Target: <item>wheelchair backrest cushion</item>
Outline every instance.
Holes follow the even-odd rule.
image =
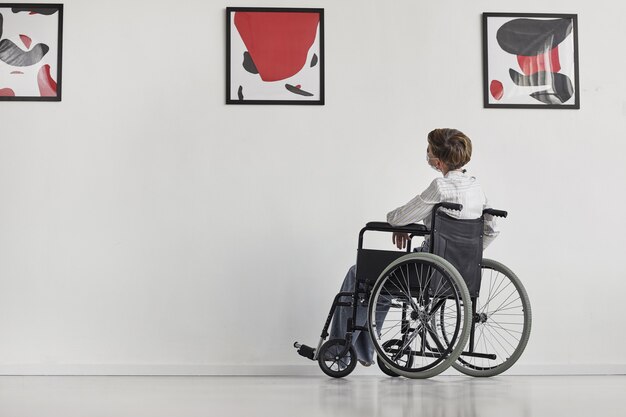
[[[434,233],[434,240],[433,253],[444,258],[456,268],[465,280],[471,297],[477,297],[480,289],[481,279],[482,246],[483,222],[482,218],[457,220],[439,210],[435,216]]]

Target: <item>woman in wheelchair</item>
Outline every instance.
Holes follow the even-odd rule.
[[[357,262],[348,272],[332,306],[321,336],[317,349],[294,343],[301,355],[317,361],[324,372],[333,377],[347,376],[358,362],[369,367],[377,355],[379,368],[388,375],[415,378],[427,378],[438,374],[451,365],[461,372],[474,376],[490,376],[498,374],[509,368],[522,353],[530,333],[531,318],[528,297],[518,278],[502,264],[482,258],[482,251],[498,236],[494,216],[506,217],[506,212],[488,208],[487,199],[477,179],[467,174],[463,168],[470,160],[472,152],[471,140],[460,131],[453,129],[435,129],[428,134],[427,163],[442,174],[421,193],[404,205],[387,214],[387,223],[370,223],[360,232]],[[363,233],[370,230],[392,232],[392,243],[403,252],[363,249]],[[421,247],[411,253],[412,236],[425,236]],[[328,333],[331,316],[330,339],[324,343]]]

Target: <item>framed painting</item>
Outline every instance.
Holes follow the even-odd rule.
[[[226,104],[279,104],[324,105],[324,9],[315,8],[256,8],[230,7],[226,10]]]
[[[483,99],[485,108],[531,108],[580,109],[579,86],[577,14],[483,13]]]
[[[0,100],[7,101],[61,101],[61,68],[62,46],[63,4],[8,3],[0,3]]]

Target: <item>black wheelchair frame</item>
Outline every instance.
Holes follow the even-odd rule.
[[[350,354],[352,346],[352,338],[355,331],[371,332],[369,327],[356,325],[357,309],[359,305],[367,305],[374,284],[386,267],[400,258],[412,252],[412,238],[417,236],[422,237],[429,236],[429,253],[434,254],[438,235],[435,225],[440,208],[461,211],[463,205],[443,202],[435,205],[432,212],[431,230],[420,224],[412,224],[404,226],[394,226],[384,222],[370,222],[359,232],[357,255],[356,284],[353,291],[340,292],[334,297],[332,305],[322,330],[317,348],[313,348],[296,342],[293,346],[298,349],[299,354],[312,360],[319,360],[318,354],[324,342],[329,335],[328,331],[337,307],[348,307],[352,309],[352,316],[348,318],[346,334],[335,353],[337,358],[342,358]],[[367,249],[363,248],[364,236],[369,231],[407,233],[411,236],[407,243],[406,251],[394,251]],[[460,356],[495,360],[496,354],[480,353],[475,351],[475,331],[477,323],[484,323],[487,319],[486,314],[477,311],[477,290],[470,296],[471,304],[471,325],[467,348],[461,351]],[[480,250],[479,271],[482,260],[482,227],[485,214],[500,217],[507,217],[507,212],[490,208],[483,210],[483,216],[476,220],[480,227]],[[444,346],[429,346],[430,351],[435,353],[418,352],[413,354],[429,356],[444,354]],[[345,376],[354,369],[354,363],[347,372],[333,374],[322,368],[327,374],[337,377]],[[398,376],[394,371],[379,363],[382,371],[391,376]],[[524,307],[530,315],[530,308],[525,290],[521,287],[525,303]],[[478,376],[491,376],[480,374],[481,367],[473,367],[468,374],[474,373]],[[347,297],[351,301],[343,301]],[[437,301],[445,303],[445,299]],[[516,287],[521,286],[516,283]]]

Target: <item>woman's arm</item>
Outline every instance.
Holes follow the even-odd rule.
[[[441,201],[441,197],[438,185],[437,184],[437,180],[434,180],[427,189],[404,205],[395,209],[387,214],[387,222],[394,226],[401,226],[421,221],[429,215],[430,215],[435,204]]]
[[[433,208],[440,200],[440,192],[435,179],[426,190],[411,200],[406,204],[392,211],[387,214],[387,222],[394,226],[402,226],[421,221],[431,214]],[[392,243],[399,249],[405,249],[409,238],[408,233],[392,233]]]

